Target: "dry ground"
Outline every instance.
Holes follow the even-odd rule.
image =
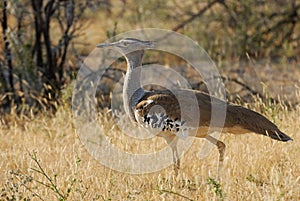
[[[9,197],[30,198],[34,200],[65,200],[90,200],[219,200],[300,200],[300,160],[299,156],[300,146],[300,126],[299,122],[300,110],[299,105],[296,110],[288,111],[282,106],[274,120],[282,130],[294,138],[294,142],[284,143],[275,141],[263,136],[252,134],[237,136],[224,134],[221,138],[227,146],[222,180],[219,184],[213,179],[216,175],[216,169],[218,153],[216,149],[205,159],[199,160],[197,156],[204,140],[196,140],[192,146],[182,159],[182,164],[178,178],[174,178],[174,173],[171,167],[159,172],[143,175],[130,175],[113,171],[101,165],[89,155],[76,134],[73,126],[71,111],[62,107],[53,118],[42,115],[32,119],[22,117],[10,116],[16,123],[11,123],[9,129],[3,120],[0,131],[1,144],[0,181],[2,190],[0,200],[5,200]],[[119,135],[121,139],[123,134],[116,129],[114,135]],[[161,143],[161,138],[156,138],[153,143]],[[145,146],[145,151],[150,148]],[[257,106],[263,103],[257,102]],[[127,143],[121,140],[123,144]]]

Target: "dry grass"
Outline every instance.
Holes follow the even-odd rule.
[[[88,153],[76,134],[70,109],[66,107],[61,107],[53,118],[43,114],[33,118],[21,117],[14,114],[9,115],[9,128],[4,120],[0,117],[0,155],[0,200],[300,200],[300,125],[299,121],[300,107],[290,111],[282,105],[264,105],[260,100],[250,107],[263,112],[284,131],[292,137],[295,141],[287,143],[278,142],[263,136],[253,134],[238,136],[223,134],[221,138],[227,146],[221,184],[215,181],[217,167],[218,153],[216,149],[206,158],[200,161],[197,157],[204,140],[195,140],[193,145],[181,160],[181,169],[178,177],[174,178],[173,167],[152,174],[138,175],[131,175],[113,171],[103,166]],[[119,33],[136,28],[147,27],[172,28],[178,24],[177,20],[169,21],[156,19],[157,12],[152,11],[142,19],[129,19],[130,11],[121,16],[122,6],[121,1],[115,6],[119,9],[113,10],[115,18],[109,18],[104,12],[92,13],[84,23],[83,35],[76,40],[80,53],[87,54],[95,47],[95,42],[100,42],[107,38],[114,29]],[[299,83],[299,68],[290,69],[285,66],[275,73],[272,66],[265,73],[262,81],[273,80],[277,85],[271,82],[268,86],[278,86],[278,78],[284,78],[281,86],[285,89],[271,89],[271,96],[285,92],[288,100],[295,97],[299,100],[300,88],[295,92],[295,82]],[[124,151],[144,153],[166,146],[162,139],[156,138],[137,147],[135,142],[129,142],[118,129],[113,129],[106,134]],[[200,20],[192,24],[185,32],[193,32],[194,39],[200,37],[205,41],[212,41],[201,33],[208,28],[199,26]],[[217,32],[223,37],[223,33],[211,26],[208,33]],[[135,12],[135,7],[142,7],[134,2],[130,5]],[[217,44],[221,51],[227,51],[226,44],[221,47]],[[197,31],[190,31],[193,27],[197,27]],[[107,123],[112,122],[105,116]],[[259,71],[261,66],[254,70]],[[108,130],[110,124],[106,124]],[[151,147],[151,143],[156,146]]]
[[[289,112],[281,106],[275,119],[280,128],[294,138],[294,142],[286,143],[278,142],[265,137],[252,134],[240,136],[226,135],[221,136],[227,147],[223,174],[221,184],[212,179],[216,176],[218,154],[216,149],[205,159],[199,160],[197,156],[204,140],[195,140],[192,146],[182,159],[182,165],[178,178],[174,178],[172,167],[156,173],[141,175],[131,175],[113,171],[101,165],[89,155],[76,134],[73,125],[71,111],[66,108],[60,108],[55,117],[39,116],[33,119],[22,118],[12,115],[11,118],[17,123],[11,123],[8,129],[5,124],[1,124],[0,135],[1,140],[0,181],[2,188],[0,200],[6,200],[6,197],[25,198],[37,200],[169,200],[300,200],[300,159],[298,155],[300,150],[300,126],[299,122],[300,108]],[[156,138],[151,142],[161,144],[161,138]],[[115,135],[124,135],[115,128]],[[140,147],[143,151],[147,152],[148,146]],[[257,101],[256,110],[263,103]],[[271,117],[272,111],[267,111],[267,115]],[[130,146],[127,146],[127,151],[131,150]]]

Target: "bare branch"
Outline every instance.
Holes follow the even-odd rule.
[[[207,10],[211,8],[214,4],[223,2],[223,0],[215,0],[213,1],[206,6],[195,14],[191,15],[192,16],[188,19],[184,21],[183,22],[172,29],[173,31],[177,31],[181,29],[185,26],[190,23],[198,17],[199,17],[204,14]]]

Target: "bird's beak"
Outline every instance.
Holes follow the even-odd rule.
[[[114,45],[114,43],[101,43],[96,46],[97,48],[101,48],[110,47]]]
[[[112,47],[116,45],[116,43],[117,43],[119,42],[115,42],[111,43],[101,43],[96,46],[97,48],[101,48]],[[155,42],[151,41],[143,41],[143,42],[147,49],[148,48],[154,48],[155,46]]]

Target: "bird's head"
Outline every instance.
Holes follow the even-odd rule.
[[[124,54],[141,50],[152,48],[154,47],[154,45],[152,41],[143,41],[138,39],[132,38],[126,38],[115,42],[109,43],[102,43],[97,45],[98,48],[108,48],[115,49],[119,51]]]

